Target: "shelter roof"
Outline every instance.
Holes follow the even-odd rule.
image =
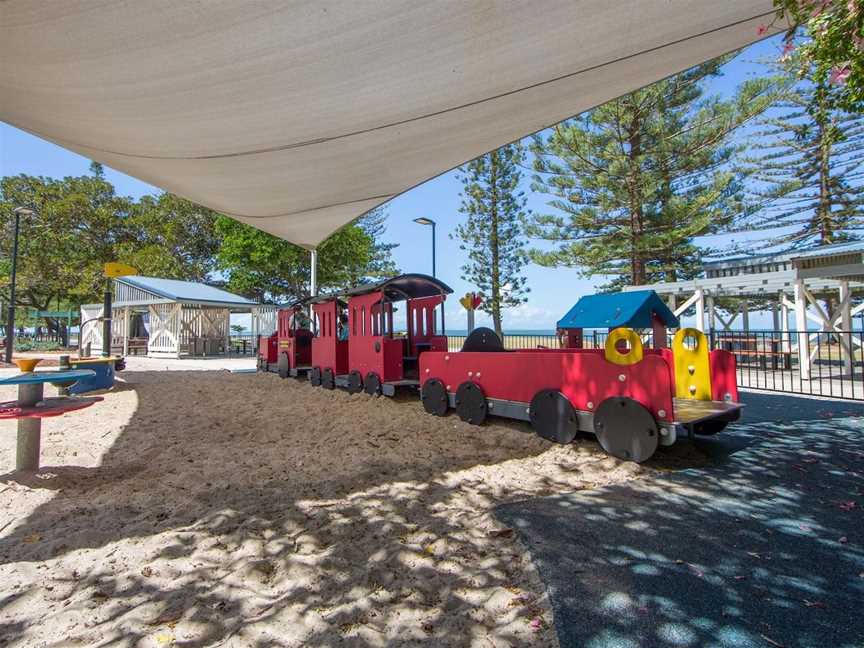
[[[127,295],[121,290],[114,290],[117,294],[114,304],[120,306],[130,303],[147,303],[148,299],[152,301],[170,301],[230,307],[251,307],[259,305],[257,302],[210,285],[195,282],[142,276],[126,276],[115,279],[115,284],[126,285],[138,289],[147,294],[133,293]]]
[[[598,294],[582,297],[557,324],[557,328],[608,328],[627,327],[637,329],[652,328],[652,314],[656,314],[666,327],[679,327],[679,320],[653,290]]]

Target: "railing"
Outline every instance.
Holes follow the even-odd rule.
[[[809,331],[805,334],[794,331],[768,331],[716,331],[710,335],[711,347],[730,351],[736,358],[739,387],[785,392],[845,399],[864,400],[864,331]]]

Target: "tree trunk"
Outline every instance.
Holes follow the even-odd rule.
[[[641,136],[640,129],[641,125],[639,115],[635,113],[629,126],[629,136],[628,141],[630,145],[629,156],[628,193],[629,197],[631,260],[631,285],[644,285],[646,281],[645,263],[640,248],[640,240],[644,233],[644,217],[639,184],[641,172],[639,165],[639,156],[641,152]]]
[[[490,237],[491,277],[491,292],[492,302],[491,307],[494,329],[497,335],[503,340],[501,309],[500,263],[498,217],[498,155],[497,151],[490,154]]]

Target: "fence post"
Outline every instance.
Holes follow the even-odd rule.
[[[853,348],[851,336],[852,327],[851,304],[849,285],[847,281],[839,281],[839,293],[841,316],[841,331],[839,334],[840,345],[843,362],[844,373],[852,375],[853,369]]]
[[[803,380],[809,380],[811,376],[811,371],[809,351],[809,338],[806,315],[807,302],[803,280],[797,279],[794,285],[794,295],[795,317],[798,340],[798,350],[800,378]]]

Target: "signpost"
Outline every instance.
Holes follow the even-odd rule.
[[[103,328],[102,357],[109,357],[111,354],[112,336],[112,284],[111,279],[124,276],[137,275],[137,269],[131,266],[117,262],[109,262],[104,264],[104,274],[107,279],[103,302]]]
[[[474,330],[474,312],[479,307],[482,302],[482,297],[476,293],[470,292],[465,294],[465,296],[460,299],[460,304],[466,309],[467,315],[467,331],[469,335]]]

